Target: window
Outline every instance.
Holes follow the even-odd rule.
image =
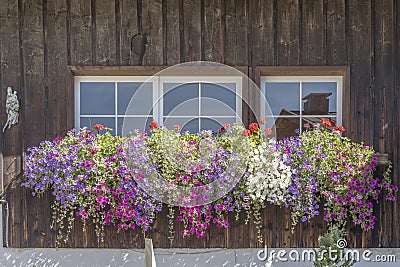
[[[100,123],[112,129],[112,134],[122,135],[127,133],[127,126],[130,132],[134,129],[149,130],[149,124],[153,119],[171,129],[176,125],[180,125],[181,129],[196,132],[205,129],[211,129],[216,131],[225,123],[241,122],[242,109],[241,104],[241,79],[236,77],[159,77],[137,76],[75,76],[75,127],[91,127],[96,123]]]
[[[275,128],[278,138],[294,135],[297,128],[302,131],[304,126],[319,122],[321,118],[326,118],[331,120],[340,126],[342,123],[342,95],[343,79],[339,76],[262,76],[261,81],[262,103],[268,103],[261,106],[261,114],[265,114],[267,123],[265,127]]]

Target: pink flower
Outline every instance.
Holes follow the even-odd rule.
[[[178,125],[174,125],[174,130],[179,131],[180,130],[180,126]]]
[[[222,126],[226,129],[230,129],[231,128],[231,124],[225,124]]]
[[[321,193],[325,196],[329,196],[329,192],[325,190],[324,189]]]
[[[261,119],[260,122],[260,124],[265,124],[266,120],[265,119]]]
[[[271,135],[272,134],[272,130],[269,128],[265,128],[264,131],[267,135]]]
[[[257,129],[258,131],[258,124],[256,123],[251,123],[249,126],[249,130],[252,132],[256,131]]]

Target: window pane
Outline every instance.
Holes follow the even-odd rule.
[[[114,135],[115,135],[115,118],[99,117],[94,117],[96,118],[90,117],[92,118],[86,117],[80,117],[80,127],[88,127],[90,130],[96,124],[101,124],[108,128],[114,129],[113,130],[109,132]]]
[[[149,132],[150,129],[149,124],[153,121],[153,117],[146,117],[136,118],[127,117],[123,118],[118,118],[118,135],[122,136],[124,133],[124,136],[128,136],[136,129],[140,131],[140,132],[145,131]]]
[[[189,130],[192,133],[197,133],[199,130],[199,119],[197,118],[189,117],[179,118],[169,117],[165,117],[164,120],[163,125],[169,129],[174,129],[174,125],[179,125],[181,131]]]
[[[199,95],[198,88],[198,84],[194,83],[181,84],[173,83],[164,83],[163,108],[163,112],[164,116],[173,114],[176,115],[184,115],[197,116],[199,107],[198,102]]]
[[[321,114],[322,115],[332,114],[336,114],[337,108],[337,82],[305,82],[302,84],[303,114],[317,115]]]
[[[118,97],[117,101],[118,105],[118,115],[152,115],[153,97],[152,87],[152,83],[132,82],[117,82],[117,91]],[[131,101],[131,98],[132,102],[129,107],[129,110],[127,110],[128,106]],[[133,95],[135,99],[132,99]]]
[[[225,115],[230,116],[235,115],[236,105],[236,95],[235,90],[236,84],[232,83],[216,84],[204,83],[206,84],[201,84],[201,115],[217,115],[221,116]]]
[[[80,82],[80,114],[85,115],[115,115],[115,83],[111,82]]]
[[[291,113],[295,115],[299,114],[300,106],[300,82],[266,82],[265,87],[265,94],[266,100],[270,106],[273,115],[280,115],[284,113]]]

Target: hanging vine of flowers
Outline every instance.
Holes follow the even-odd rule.
[[[221,228],[229,227],[228,214],[234,212],[237,220],[242,209],[247,213],[246,224],[252,215],[258,234],[258,240],[262,242],[260,209],[267,203],[290,208],[293,228],[299,221],[306,222],[319,215],[320,203],[324,203],[322,217],[328,224],[342,227],[349,219],[364,230],[372,229],[377,219],[373,214],[374,202],[385,192],[386,200],[395,201],[398,188],[392,184],[390,176],[390,163],[382,178],[373,176],[377,161],[374,150],[370,147],[341,136],[344,128],[322,118],[321,125],[317,124],[298,135],[278,141],[270,137],[272,131],[268,128],[262,131],[257,123],[251,123],[247,129],[242,126],[226,124],[217,132],[205,131],[195,134],[181,131],[177,124],[173,130],[159,127],[155,121],[150,124],[150,133],[135,131],[131,137],[112,136],[107,128],[100,124],[95,124],[92,130],[85,128],[69,131],[65,137],[59,137],[51,141],[44,141],[38,146],[29,148],[26,158],[25,180],[21,185],[31,189],[34,196],[40,196],[49,190],[54,197],[52,227],[58,229],[57,246],[63,241],[67,242],[75,218],[80,218],[85,224],[94,223],[99,242],[103,242],[105,226],[113,226],[121,230],[139,228],[145,231],[150,229],[157,215],[163,209],[163,203],[167,203],[170,240],[174,238],[173,224],[177,221],[183,224],[182,236],[205,237],[213,224]]]

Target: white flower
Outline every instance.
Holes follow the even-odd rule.
[[[246,181],[247,189],[247,194],[254,200],[261,202],[266,200],[274,204],[281,204],[285,199],[285,195],[287,195],[288,188],[291,183],[291,179],[292,173],[290,167],[285,164],[286,158],[280,159],[280,154],[276,149],[276,140],[271,139],[267,142],[269,143],[263,142],[258,147],[254,147],[247,160],[247,170],[249,174]]]

